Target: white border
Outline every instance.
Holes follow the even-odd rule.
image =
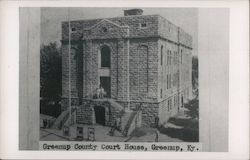
[[[1,56],[0,63],[0,75],[1,79],[0,83],[1,93],[0,105],[1,109],[0,115],[1,121],[0,158],[22,158],[29,159],[40,158],[38,159],[51,158],[70,159],[79,158],[111,159],[111,154],[113,159],[183,159],[244,159],[248,159],[249,153],[249,107],[248,103],[249,93],[249,36],[249,15],[249,1],[158,1],[123,1],[117,0],[111,1],[103,0],[101,1],[93,0],[91,1],[21,1],[1,1],[0,4],[0,40],[1,44],[0,49]],[[131,6],[146,7],[185,7],[218,8],[216,7],[230,8],[230,73],[229,88],[230,92],[229,119],[229,152],[221,153],[188,153],[138,152],[63,152],[29,151],[18,151],[18,79],[19,71],[18,67],[19,43],[19,39],[18,35],[19,29],[19,7],[42,7],[40,6],[77,7],[81,6],[90,7],[127,7]]]

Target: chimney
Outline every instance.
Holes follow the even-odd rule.
[[[130,9],[128,10],[124,10],[124,16],[138,15],[142,15],[143,11],[142,9]]]

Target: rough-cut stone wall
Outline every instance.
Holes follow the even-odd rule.
[[[96,93],[96,89],[99,87],[100,81],[100,76],[110,76],[111,78],[111,98],[117,99],[117,41],[115,40],[90,40],[84,42],[83,65],[83,97],[86,97],[91,98]],[[111,70],[109,75],[102,75],[100,63],[100,59],[101,53],[100,51],[103,46],[108,46],[111,52],[110,54],[111,56],[111,67],[107,70]]]
[[[96,122],[95,107],[104,107],[105,109],[105,125],[110,126],[111,126],[116,119],[120,117],[121,113],[122,112],[118,109],[112,106],[108,101],[102,100],[91,100],[83,99],[83,105],[78,108],[77,107],[76,117],[77,123],[84,124],[95,124]]]
[[[159,110],[159,103],[150,103],[144,102],[146,103],[141,103],[142,115],[142,125],[145,126],[154,126],[155,122],[155,118],[158,116]]]
[[[61,98],[61,108],[63,112],[65,110],[68,109],[69,103],[69,98],[67,97],[65,98]],[[71,98],[71,106],[79,106],[80,104],[80,99],[78,98]]]
[[[117,41],[117,78],[117,91],[113,93],[116,94],[118,102],[119,101],[128,101],[128,95],[129,89],[128,82],[129,84],[128,74],[128,70],[129,70],[128,66],[129,48],[128,50],[129,44],[129,40],[119,39]],[[125,105],[124,107],[126,107]]]
[[[83,104],[77,109],[76,114],[76,123],[83,124],[95,124],[95,119],[94,108],[91,106],[90,101],[83,101]]]
[[[94,88],[94,92],[99,86],[100,82],[100,76],[110,76],[111,80],[111,98],[116,99],[117,97],[117,41],[115,40],[93,40],[92,47],[92,52],[90,53],[94,59],[92,59],[92,67],[87,68],[87,70],[92,70],[92,78],[91,78],[88,80],[92,82],[92,88]],[[110,74],[103,74],[101,68],[100,63],[101,53],[100,51],[103,46],[107,46],[110,50],[111,65],[109,69],[107,70],[110,70]],[[94,83],[93,81],[94,78]]]
[[[162,123],[168,119],[171,114],[176,113],[176,110],[168,111],[168,100],[171,99],[172,106],[176,106],[176,101],[178,101],[177,107],[181,105],[182,96],[186,99],[191,96],[192,88],[191,78],[192,56],[192,38],[180,28],[158,15],[141,15],[139,16],[132,16],[109,18],[107,20],[99,19],[91,20],[71,21],[71,27],[74,31],[71,32],[72,48],[79,48],[79,43],[82,44],[81,61],[79,61],[78,51],[71,49],[71,89],[72,105],[80,105],[82,98],[92,98],[95,93],[100,83],[100,76],[108,72],[111,78],[111,98],[116,100],[126,108],[130,102],[130,108],[135,111],[138,107],[142,109],[142,125],[154,125],[155,117],[159,116]],[[62,94],[62,108],[66,109],[68,105],[69,88],[68,43],[69,22],[63,22],[62,25],[62,81],[63,85]],[[92,105],[84,103],[77,112],[79,123],[93,123],[93,109]],[[104,71],[100,66],[100,48],[105,45],[111,49],[111,65],[110,69]],[[167,89],[167,77],[171,74],[171,87]],[[171,51],[171,57],[166,56],[168,51]],[[176,84],[177,78],[178,72],[180,82]],[[82,70],[79,70],[79,62],[82,66]],[[171,59],[171,65],[166,63]],[[175,63],[176,56],[179,63]],[[82,117],[92,117],[87,119]],[[177,96],[179,100],[175,100]]]
[[[192,37],[183,30],[180,28],[179,29],[179,43],[184,45],[190,48],[192,48]]]
[[[83,39],[108,39],[113,38],[128,37],[129,31],[129,27],[127,26],[120,26],[116,24],[115,25],[112,21],[106,20],[104,19],[92,27],[88,28],[84,28],[83,31]]]
[[[136,38],[143,37],[154,37],[158,35],[158,15],[141,15],[137,16],[127,16],[123,17],[107,18],[107,20],[112,21],[112,22],[121,26],[129,26],[129,37],[138,37]],[[94,19],[92,20],[87,20],[71,21],[71,28],[75,28],[77,30],[72,33],[72,35],[71,39],[73,40],[77,40],[82,36],[84,29],[87,29],[91,27],[104,20],[102,19]],[[67,22],[62,22],[62,40],[67,40],[68,38],[68,30],[69,23]],[[141,28],[141,23],[146,23],[146,27]]]
[[[159,21],[159,33],[160,37],[161,37],[170,41],[177,44],[179,43],[187,47],[192,48],[192,37],[184,31],[184,30],[177,26],[172,23],[164,18],[160,16],[158,17]]]
[[[155,119],[159,114],[159,103],[155,102],[132,101],[130,103],[130,109],[133,110],[141,110],[141,120],[142,126],[154,126],[155,120]],[[119,102],[121,101],[117,102],[123,106],[126,106],[127,104],[127,102]]]
[[[130,81],[129,79],[130,85],[130,100],[135,101],[157,101],[157,85],[158,85],[157,81],[158,71],[157,73],[158,58],[158,54],[157,39],[151,38],[147,38],[143,39],[134,39],[130,41],[130,54],[129,61],[130,59],[129,65],[130,77],[129,75]]]
[[[177,43],[178,43],[178,27],[171,23],[171,22],[160,16],[158,17],[159,21],[159,35],[164,38],[169,40],[170,41]]]
[[[159,52],[160,62],[158,66],[159,70],[158,81],[159,85],[158,86],[158,96],[161,102],[159,112],[160,122],[165,123],[170,117],[175,115],[181,106],[183,106],[182,101],[183,96],[183,103],[187,102],[187,99],[192,96],[192,81],[191,83],[192,75],[192,61],[191,49],[185,46],[176,44],[171,41],[160,39],[158,44]],[[167,83],[172,84],[167,88]],[[168,79],[170,75],[171,79]],[[162,56],[162,61],[161,59]]]
[[[72,84],[70,85],[71,91],[72,105],[79,105],[79,96],[82,96],[82,65],[81,56],[83,56],[79,54],[79,49],[81,49],[80,45],[78,44],[73,44],[72,43],[70,52],[71,56],[70,55],[71,59],[70,64],[71,62],[71,66],[69,69],[69,51],[68,44],[63,44],[62,47],[62,93],[62,99],[63,97],[62,104],[62,109],[64,110],[66,107],[68,103],[66,99],[70,98],[69,97],[69,73],[71,78],[70,83]],[[69,71],[70,68],[70,73]]]
[[[178,86],[176,81],[175,76],[178,72],[178,64],[176,61],[175,56],[179,55],[178,54],[178,46],[175,44],[165,40],[160,39],[158,42],[159,53],[158,54],[160,58],[159,57],[158,70],[159,73],[158,78],[158,84],[159,82],[158,89],[158,96],[160,100],[161,101],[162,101],[171,96],[177,92],[178,92]],[[160,61],[161,57],[161,53],[162,55],[162,65]],[[169,83],[169,87],[168,88],[167,83]],[[170,77],[169,79],[167,78]],[[162,94],[161,92],[162,89]]]

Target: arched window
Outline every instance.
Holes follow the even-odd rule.
[[[101,48],[101,67],[110,67],[110,60],[111,62],[110,58],[111,60],[110,55],[111,53],[109,52],[111,52],[109,47],[107,46],[105,46]]]

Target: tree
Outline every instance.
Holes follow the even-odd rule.
[[[199,104],[199,101],[197,97],[193,99],[188,101],[189,102],[185,104],[184,107],[188,109],[186,112],[187,115],[192,119],[198,119],[199,117],[199,108],[198,110],[199,106],[198,108]]]
[[[199,118],[199,90],[198,85],[199,87],[198,82],[198,58],[197,56],[193,56],[192,59],[192,79],[193,91],[194,97],[193,99],[188,101],[188,103],[186,103],[184,107],[188,109],[188,111],[186,112],[188,116],[189,116],[193,119],[195,119]]]
[[[59,103],[61,99],[61,76],[62,72],[61,65],[62,64],[61,60],[61,51],[56,42],[52,42],[47,45],[42,45],[40,49],[40,100],[41,98],[40,104],[40,108],[41,112],[44,112],[50,115],[56,116],[54,112],[50,108],[54,106],[59,107]]]
[[[197,89],[198,89],[198,57],[197,56],[193,56],[192,59],[192,85],[194,90]]]

